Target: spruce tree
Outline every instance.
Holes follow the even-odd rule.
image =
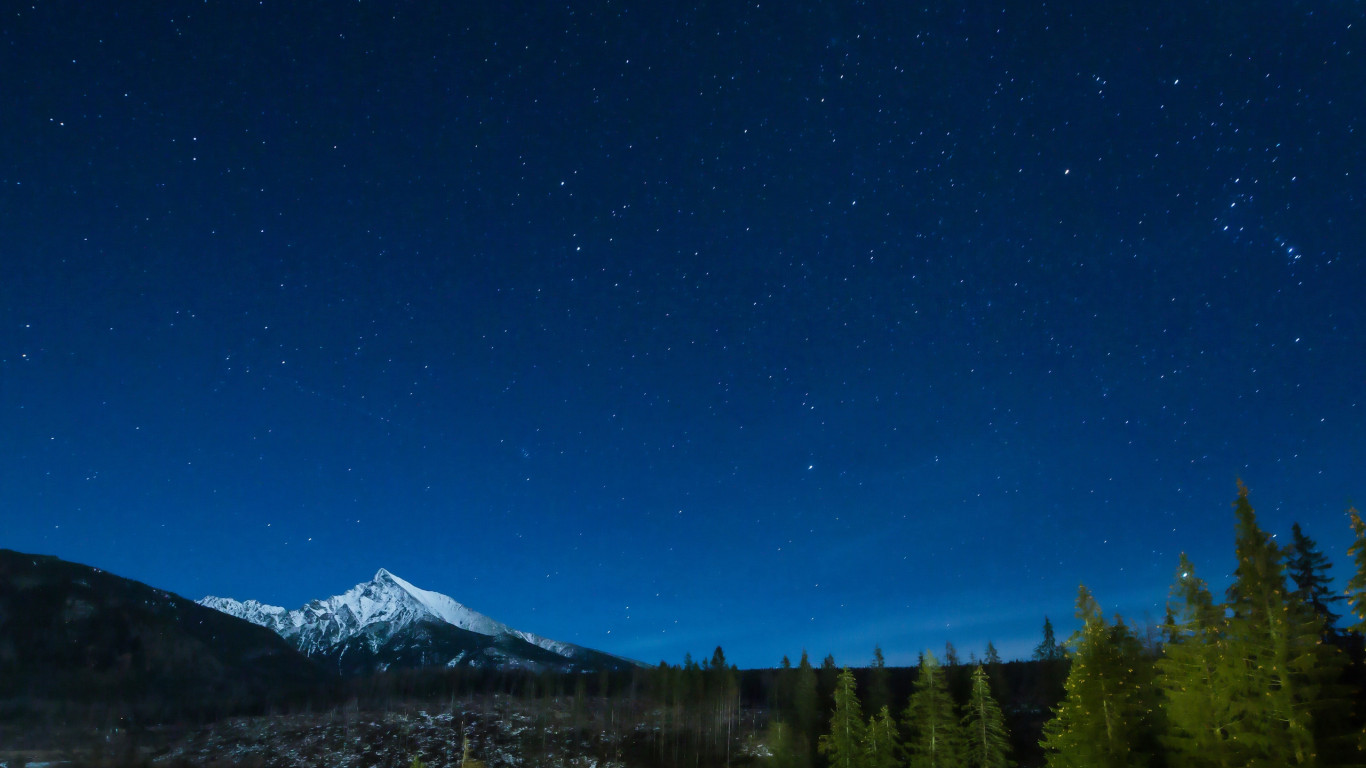
[[[807,768],[810,764],[809,748],[804,738],[797,734],[789,723],[782,720],[774,720],[768,727],[765,738],[770,757],[767,768]]]
[[[1289,577],[1295,586],[1292,597],[1311,606],[1322,623],[1324,638],[1332,635],[1337,621],[1340,617],[1332,608],[1334,604],[1341,602],[1345,597],[1333,594],[1330,585],[1333,578],[1327,574],[1331,565],[1327,557],[1317,547],[1317,543],[1302,532],[1300,524],[1296,522],[1292,526],[1292,540],[1286,552],[1286,566]]]
[[[1349,580],[1345,594],[1347,598],[1350,610],[1357,621],[1349,626],[1347,630],[1366,635],[1366,525],[1357,509],[1350,507],[1348,511],[1350,523],[1354,536],[1353,543],[1349,546],[1348,553],[1354,560],[1355,572]],[[1357,749],[1366,754],[1366,727],[1357,734]],[[1362,691],[1359,696],[1366,692]]]
[[[1308,604],[1288,598],[1282,550],[1258,524],[1245,487],[1240,481],[1236,508],[1235,550],[1237,565],[1234,584],[1229,588],[1231,616],[1228,625],[1231,655],[1240,661],[1232,688],[1235,721],[1229,726],[1230,737],[1251,752],[1253,762],[1279,766],[1308,766],[1317,762],[1314,716],[1325,705],[1326,688],[1336,680],[1340,667],[1335,648],[1321,644],[1319,620]]]
[[[817,750],[827,758],[829,768],[864,768],[865,748],[864,738],[866,725],[863,720],[860,703],[856,694],[856,683],[852,673],[846,666],[837,677],[833,693],[834,704],[828,733],[820,737]]]
[[[1065,695],[1051,720],[1045,724],[1042,744],[1047,754],[1047,764],[1052,768],[1130,768],[1149,764],[1152,729],[1150,715],[1153,706],[1151,664],[1143,655],[1141,644],[1121,621],[1108,625],[1091,593],[1082,585],[1077,602],[1077,616],[1082,625],[1073,638],[1072,664],[1065,685]]]
[[[909,757],[909,768],[950,768],[959,764],[960,729],[944,673],[935,656],[928,651],[923,654],[918,675],[903,718],[909,738],[906,743],[906,751]]]
[[[816,674],[810,663],[807,653],[804,649],[794,677],[794,700],[793,705],[795,716],[794,726],[798,735],[802,738],[809,757],[809,749],[818,731],[820,715],[818,684]]]
[[[943,666],[947,668],[950,667],[956,667],[961,663],[956,649],[951,642],[946,642],[945,647],[945,656]]]
[[[987,669],[993,695],[999,700],[1007,698],[1009,691],[1004,670],[1004,664],[997,650],[992,642],[988,640],[983,661]]]
[[[1360,634],[1366,634],[1366,525],[1357,509],[1353,507],[1348,510],[1350,522],[1354,536],[1354,542],[1349,546],[1348,555],[1354,558],[1355,573],[1349,581],[1345,595],[1351,611],[1357,620],[1348,628]]]
[[[1043,640],[1034,648],[1033,659],[1043,661],[1055,661],[1065,658],[1066,654],[1063,648],[1057,643],[1053,626],[1050,620],[1046,615],[1043,627]]]
[[[881,647],[875,647],[873,662],[869,670],[869,685],[865,703],[869,711],[875,713],[891,704],[888,674],[883,653]]]
[[[988,640],[984,655],[983,663],[989,665],[1002,663],[999,653],[992,642]]]
[[[865,731],[864,742],[865,768],[899,768],[897,726],[891,714],[890,707],[884,705],[877,714],[870,718]]]
[[[829,712],[833,707],[833,693],[841,670],[836,664],[832,654],[827,654],[818,669],[819,695],[820,708],[822,712]]]
[[[1034,648],[1033,657],[1038,663],[1038,675],[1035,685],[1035,701],[1040,707],[1051,706],[1053,702],[1059,701],[1065,693],[1064,686],[1069,665],[1066,650],[1056,640],[1053,626],[1049,618],[1045,617],[1043,627],[1043,640]]]
[[[724,733],[726,737],[726,745],[730,744],[730,737],[737,725],[736,718],[738,714],[738,675],[735,669],[726,661],[722,647],[718,645],[715,649],[710,664],[707,668],[706,690],[707,704],[713,715],[713,724],[718,734]]]
[[[784,655],[775,674],[771,693],[770,708],[777,718],[785,721],[790,724],[795,720],[794,702],[795,696],[795,672],[788,656]]]
[[[1204,581],[1196,577],[1194,569],[1186,554],[1182,552],[1168,605],[1166,627],[1167,640],[1162,657],[1157,663],[1165,722],[1161,742],[1166,748],[1171,768],[1226,767],[1242,763],[1237,759],[1238,745],[1230,740],[1229,727],[1237,717],[1231,697],[1236,670],[1230,659],[1224,613],[1213,601]]]
[[[1009,737],[1002,712],[992,693],[986,670],[980,664],[973,670],[966,714],[962,720],[964,736],[964,763],[971,768],[1007,768],[1013,764],[1008,758],[1009,748]]]

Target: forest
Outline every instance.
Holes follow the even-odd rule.
[[[1356,509],[1348,510],[1351,562],[1345,590],[1333,590],[1329,559],[1296,523],[1285,546],[1261,526],[1241,484],[1234,508],[1235,573],[1218,601],[1184,553],[1177,562],[1164,617],[1158,625],[1132,626],[1119,615],[1107,616],[1084,584],[1076,594],[1076,632],[1060,640],[1047,617],[1031,659],[1004,661],[991,645],[964,660],[952,645],[922,653],[916,667],[888,667],[876,647],[872,666],[841,669],[829,654],[816,665],[805,650],[770,669],[738,670],[718,645],[708,658],[586,674],[487,669],[410,669],[314,686],[274,698],[186,702],[173,684],[118,700],[143,703],[134,709],[104,695],[83,703],[79,695],[41,711],[0,708],[0,740],[14,750],[90,738],[97,751],[62,753],[74,765],[216,764],[258,766],[307,764],[402,768],[418,757],[428,765],[455,764],[462,745],[487,764],[645,766],[662,768],[752,766],[772,768],[992,768],[1047,765],[1051,768],[1295,766],[1346,766],[1366,764],[1366,659],[1366,526]],[[233,739],[236,758],[212,753]],[[23,753],[11,753],[8,768],[23,762]]]
[[[1089,589],[1080,585],[1076,601],[1077,632],[1059,648],[1048,623],[1035,656],[1042,663],[1066,664],[1062,696],[1043,725],[1037,753],[1012,746],[1009,722],[999,702],[1002,695],[1019,712],[1020,696],[1002,685],[992,650],[956,691],[933,653],[924,653],[907,703],[889,702],[885,678],[873,670],[860,702],[858,680],[848,669],[839,673],[829,714],[813,712],[812,676],[802,664],[782,691],[769,734],[773,768],[804,768],[822,763],[833,768],[953,767],[1000,768],[1014,764],[1011,754],[1055,768],[1362,765],[1366,752],[1361,706],[1365,694],[1361,637],[1366,630],[1366,528],[1357,509],[1349,509],[1354,571],[1343,594],[1332,593],[1328,559],[1296,523],[1284,548],[1260,525],[1241,482],[1235,508],[1234,548],[1237,567],[1223,600],[1217,602],[1184,553],[1180,558],[1157,640],[1128,626],[1121,616],[1106,618]],[[1338,628],[1340,603],[1347,602],[1352,620],[1346,628]]]
[[[567,696],[569,701],[598,701],[608,712],[605,722],[648,722],[627,750],[645,763],[664,766],[719,765],[756,761],[775,768],[998,768],[1047,764],[1051,768],[1293,766],[1348,766],[1366,763],[1366,731],[1362,708],[1366,693],[1363,635],[1366,631],[1366,527],[1357,509],[1350,509],[1352,572],[1343,591],[1332,590],[1331,562],[1297,522],[1286,546],[1261,527],[1242,483],[1233,507],[1236,572],[1220,601],[1183,553],[1176,566],[1165,615],[1159,626],[1132,627],[1119,615],[1107,617],[1084,584],[1076,597],[1077,631],[1061,642],[1047,618],[1032,660],[1004,662],[989,643],[982,657],[964,662],[950,643],[941,658],[926,650],[915,669],[888,669],[878,648],[872,667],[840,670],[830,656],[814,667],[805,651],[795,665],[785,657],[777,669],[740,671],[728,665],[719,646],[710,659],[591,679],[535,681],[484,683],[529,698]],[[432,677],[384,678],[385,695],[430,696]]]

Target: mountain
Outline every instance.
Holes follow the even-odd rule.
[[[387,669],[431,666],[566,671],[580,671],[627,668],[636,662],[515,629],[475,611],[445,595],[421,589],[381,568],[372,580],[356,586],[341,595],[313,601],[295,611],[250,600],[244,602],[213,596],[199,600],[200,604],[271,629],[305,654],[344,675],[366,674]]]
[[[275,634],[162,590],[90,567],[46,556],[0,549],[0,718],[62,711],[77,719],[84,713],[100,717],[129,717],[141,721],[246,711],[272,703],[296,700],[323,691],[332,677]]]

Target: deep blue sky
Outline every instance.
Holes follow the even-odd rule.
[[[1180,550],[1218,587],[1231,569],[1234,479],[1245,479],[1264,525],[1284,537],[1297,519],[1346,574],[1347,503],[1366,492],[1366,44],[1360,3],[1242,3],[1021,3],[939,11],[892,3],[552,3],[293,3],[50,3],[5,12],[0,40],[0,545],[84,562],[195,598],[210,593],[294,607],[369,579],[380,566],[521,628],[654,662],[723,647],[740,666],[774,666],[785,652],[862,665],[879,642],[895,664],[951,640],[965,657],[992,640],[1008,657],[1027,654],[1047,613],[1066,631],[1078,582],[1134,621],[1158,617]]]

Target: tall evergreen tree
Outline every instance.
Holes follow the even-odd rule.
[[[884,705],[869,721],[866,728],[864,740],[865,768],[899,768],[897,727],[889,707]]]
[[[1281,549],[1258,524],[1245,487],[1240,481],[1236,506],[1235,551],[1237,562],[1234,584],[1229,588],[1231,616],[1228,627],[1232,656],[1241,660],[1232,690],[1235,720],[1229,727],[1230,737],[1253,754],[1255,760],[1278,766],[1305,766],[1317,763],[1314,716],[1323,706],[1327,687],[1337,678],[1340,667],[1335,648],[1321,644],[1318,618],[1307,604],[1287,598],[1285,572]]]
[[[998,701],[1007,698],[1009,690],[1004,670],[1005,666],[997,650],[992,642],[988,641],[985,651],[983,662],[986,667],[993,694]]]
[[[1355,572],[1349,580],[1345,593],[1351,613],[1356,620],[1347,629],[1360,634],[1366,634],[1366,525],[1356,507],[1350,507],[1348,511],[1350,523],[1354,536],[1353,543],[1349,546],[1348,553],[1354,560]],[[1357,750],[1366,753],[1366,727],[1357,734]],[[1365,695],[1366,691],[1359,691],[1358,696]]]
[[[1354,558],[1355,572],[1348,583],[1346,593],[1350,609],[1357,621],[1348,628],[1360,634],[1366,634],[1366,525],[1357,509],[1353,507],[1348,510],[1350,522],[1354,536],[1354,542],[1349,546],[1348,555]]]
[[[820,710],[817,675],[811,665],[807,652],[803,650],[794,679],[794,703],[795,719],[794,726],[797,732],[804,740],[808,751],[818,732],[820,715]]]
[[[738,675],[735,669],[727,663],[722,647],[718,645],[715,649],[706,674],[707,704],[711,711],[717,736],[724,735],[727,752],[727,765],[729,762],[729,746],[732,735],[738,726],[739,703],[738,698]]]
[[[923,654],[918,675],[903,718],[906,731],[909,735],[906,745],[910,768],[950,768],[959,764],[959,748],[961,744],[961,733],[944,673],[933,653],[927,651]]]
[[[962,721],[964,736],[964,763],[971,768],[1007,768],[1013,764],[1008,758],[1009,750],[1009,736],[1001,709],[992,693],[986,670],[979,664],[972,673],[970,691],[965,715]]]
[[[1050,619],[1045,617],[1043,627],[1043,639],[1033,650],[1033,657],[1038,663],[1038,676],[1035,683],[1034,700],[1039,707],[1051,706],[1053,702],[1059,701],[1065,693],[1064,686],[1068,671],[1069,663],[1066,649],[1056,640],[1054,629]]]
[[[771,693],[770,708],[777,718],[785,721],[790,725],[795,719],[794,705],[795,691],[795,672],[788,656],[784,655],[775,674]]]
[[[997,649],[991,641],[988,641],[984,654],[983,663],[988,665],[995,664],[1001,664],[1002,660]]]
[[[1231,697],[1236,668],[1230,661],[1224,613],[1214,602],[1203,580],[1196,577],[1194,569],[1186,554],[1182,552],[1168,605],[1166,633],[1167,640],[1162,657],[1157,663],[1165,722],[1161,742],[1166,747],[1171,768],[1226,768],[1240,764],[1238,745],[1230,740],[1229,727],[1237,717]]]
[[[1344,595],[1334,595],[1330,587],[1333,578],[1327,574],[1331,564],[1325,554],[1318,549],[1316,542],[1303,533],[1300,525],[1297,521],[1292,526],[1292,540],[1286,552],[1286,566],[1289,577],[1295,586],[1292,597],[1311,606],[1323,625],[1324,637],[1332,636],[1337,620],[1341,617],[1331,608],[1344,599]]]
[[[1066,652],[1056,641],[1054,629],[1050,619],[1046,615],[1043,627],[1043,639],[1035,648],[1033,652],[1033,659],[1043,661],[1056,661],[1066,657]]]
[[[840,670],[836,665],[833,655],[828,653],[823,660],[818,670],[819,692],[819,700],[822,711],[830,711],[833,707],[833,696]]]
[[[890,707],[891,701],[888,674],[883,653],[881,647],[875,647],[873,662],[869,670],[869,685],[865,703],[870,712],[876,713],[884,707]]]
[[[846,667],[838,674],[833,693],[834,704],[828,733],[820,737],[817,750],[827,758],[829,768],[864,768],[865,750],[865,728],[860,703],[857,697],[855,680],[851,671]]]
[[[1082,585],[1077,602],[1077,616],[1082,625],[1073,638],[1072,665],[1065,684],[1065,695],[1052,720],[1045,724],[1043,742],[1050,768],[1130,768],[1147,765],[1150,759],[1152,692],[1151,664],[1143,655],[1141,644],[1122,622],[1108,625],[1091,593]]]

